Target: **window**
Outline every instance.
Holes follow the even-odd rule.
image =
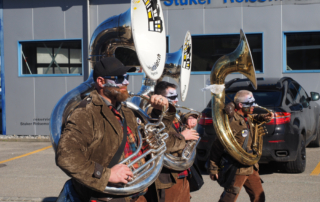
[[[54,41],[40,41],[20,42],[20,49],[21,69],[21,75],[54,75],[69,74],[82,75],[82,44],[81,40],[56,40]]]
[[[285,52],[284,53],[284,63],[285,67],[284,68],[285,72],[304,71],[309,71],[320,70],[320,32],[306,32],[304,33],[285,33],[284,36],[285,47],[284,48]]]
[[[298,97],[298,91],[293,83],[291,82],[289,85],[287,92],[287,100],[289,101],[288,104],[291,104],[289,103],[294,104],[298,102],[299,95]]]
[[[282,98],[282,92],[278,91],[254,91],[252,92],[255,99],[255,102],[259,105],[264,107],[268,106],[272,106],[272,107],[276,106],[280,106]],[[227,95],[225,101],[226,104],[234,100],[234,97],[236,93],[231,93],[227,92]]]
[[[299,97],[299,103],[301,103],[304,108],[305,108],[309,107],[308,96],[306,92],[298,83],[293,81],[292,84],[293,82],[293,84],[298,90],[300,96]]]
[[[196,36],[192,36],[192,44],[193,54],[192,67],[192,71],[210,71],[216,61],[221,57],[228,54],[232,53],[237,47],[239,43],[240,35],[238,34],[232,34],[230,35],[214,35]],[[262,72],[263,65],[262,42],[263,44],[262,38],[262,34],[246,34],[247,39],[249,44],[255,67],[255,70]]]

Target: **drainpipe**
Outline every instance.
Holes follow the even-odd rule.
[[[91,35],[90,34],[90,0],[87,0],[87,29],[88,43],[86,48],[88,49],[89,47]],[[89,57],[88,55],[86,56],[86,60],[88,64],[88,78],[90,73],[91,70],[90,65],[90,61],[88,60],[87,59]],[[89,51],[88,52],[89,54]]]

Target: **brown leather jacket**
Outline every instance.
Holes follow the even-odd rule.
[[[113,113],[105,103],[97,92],[98,91],[92,91],[78,106],[69,116],[64,127],[58,146],[56,158],[57,165],[69,176],[73,178],[74,186],[78,193],[82,194],[82,199],[91,196],[102,198],[105,195],[100,196],[107,185],[110,176],[111,170],[107,167],[121,144],[123,137],[123,131],[121,125]],[[136,118],[131,110],[122,105],[121,110],[125,117],[127,125],[131,129],[135,136],[137,136],[137,123]],[[119,161],[123,158],[123,153],[122,156]]]
[[[238,143],[242,146],[246,138],[242,136],[242,131],[247,129],[247,125],[244,119],[238,113],[234,113],[234,116],[229,119],[230,126],[234,136]],[[210,174],[217,174],[222,155],[225,151],[224,148],[220,142],[218,138],[216,138],[212,146],[212,148],[210,154],[210,161],[209,170]],[[250,126],[248,143],[247,144],[247,152],[252,151],[252,147],[253,141],[252,143],[253,135],[253,118],[254,116],[255,120],[262,121],[264,120],[263,116],[259,115],[252,115],[247,119]],[[258,163],[257,163],[252,166],[248,166],[242,165],[238,170],[237,168],[236,174],[241,175],[249,175],[253,173],[253,169],[259,170],[259,166]]]

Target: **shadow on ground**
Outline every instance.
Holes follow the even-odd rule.
[[[267,175],[275,173],[286,173],[285,168],[284,170],[284,165],[278,163],[270,162],[272,163],[264,164],[259,164],[259,174],[262,175]],[[208,175],[208,173],[205,167],[204,163],[195,162],[197,163],[202,175]]]
[[[42,202],[56,202],[57,201],[57,197],[47,197],[43,199]]]

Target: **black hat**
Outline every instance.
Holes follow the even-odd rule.
[[[119,60],[113,57],[107,57],[105,58],[104,58],[95,64],[93,72],[93,77],[95,82],[100,75],[101,77],[108,76],[119,76],[123,75],[127,72],[133,72],[137,69],[134,67],[127,67],[122,64]]]

